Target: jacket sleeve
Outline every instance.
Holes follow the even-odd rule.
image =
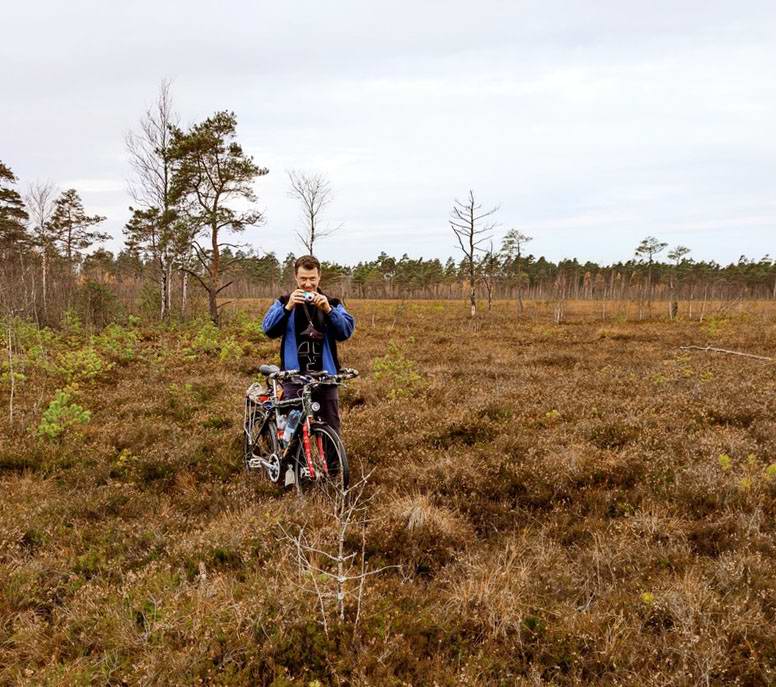
[[[278,298],[273,303],[265,315],[262,324],[262,328],[266,336],[270,338],[277,338],[283,335],[290,312],[285,308]]]
[[[332,326],[334,333],[334,338],[338,341],[343,341],[349,339],[353,332],[355,327],[355,319],[350,315],[342,304],[335,306],[328,315],[329,322]]]

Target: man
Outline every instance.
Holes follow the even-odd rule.
[[[353,317],[348,313],[340,300],[328,297],[319,288],[321,274],[319,260],[309,254],[297,259],[294,266],[297,289],[288,295],[284,295],[275,300],[265,315],[262,325],[264,333],[271,338],[281,337],[281,369],[286,370],[296,369],[303,373],[309,371],[325,371],[331,374],[338,374],[340,367],[337,351],[337,341],[345,341],[352,335],[355,325]],[[313,397],[320,405],[319,417],[336,431],[340,433],[340,420],[338,404],[338,390],[336,386],[322,386],[314,391]],[[283,383],[285,398],[299,397],[302,389],[298,384]],[[312,302],[305,302],[305,293],[313,293]]]

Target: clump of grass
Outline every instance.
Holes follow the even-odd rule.
[[[405,496],[393,502],[382,515],[379,524],[373,531],[371,538],[380,537],[380,555],[393,563],[405,560],[418,575],[433,575],[453,559],[457,552],[465,548],[473,535],[473,530],[467,521],[447,508],[436,505],[425,495]]]

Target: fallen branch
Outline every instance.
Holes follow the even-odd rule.
[[[736,351],[708,346],[704,347],[690,345],[692,346],[684,346],[680,347],[680,350],[698,350],[704,352],[714,352],[723,353],[745,357],[768,362],[776,362],[774,358]]]

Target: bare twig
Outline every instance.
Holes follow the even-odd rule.
[[[345,606],[347,597],[355,595],[356,603],[354,630],[360,619],[366,578],[392,568],[402,568],[398,565],[385,566],[369,571],[365,558],[365,540],[364,529],[368,521],[367,508],[374,495],[367,495],[365,491],[371,472],[348,489],[321,490],[320,495],[333,516],[334,539],[330,541],[331,550],[327,551],[323,545],[312,541],[306,536],[304,525],[294,535],[281,526],[282,539],[292,544],[300,579],[299,588],[316,596],[324,632],[328,635],[330,614],[336,613],[339,622],[346,622]],[[362,528],[362,541],[359,551],[347,553],[347,533],[354,524]],[[321,568],[318,564],[321,556],[325,561]]]
[[[769,362],[776,362],[776,359],[769,357],[752,354],[744,352],[730,350],[708,346],[703,347],[699,346],[690,345],[680,347],[680,350],[697,350],[703,352],[714,352],[740,356],[754,359]]]

